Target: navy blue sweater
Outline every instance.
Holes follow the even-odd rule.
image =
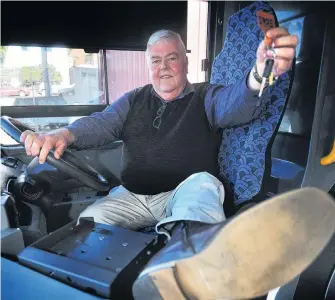
[[[118,140],[122,140],[124,144],[123,148],[121,178],[122,185],[134,193],[151,195],[171,190],[193,173],[204,171],[216,176],[219,170],[217,159],[221,136],[221,129],[247,122],[252,118],[256,108],[257,92],[249,90],[246,85],[246,76],[235,84],[226,87],[206,83],[196,84],[187,84],[182,94],[172,101],[166,102],[157,95],[151,85],[136,89],[125,94],[103,111],[95,113],[88,117],[81,118],[67,127],[75,136],[75,147],[81,149],[97,147]]]

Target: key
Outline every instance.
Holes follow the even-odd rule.
[[[267,50],[271,50],[273,54],[273,57],[271,58],[267,58],[265,61],[265,66],[262,77],[262,81],[259,94],[259,98],[260,98],[264,90],[267,79],[269,79],[269,84],[272,85],[273,83],[273,75],[272,70],[274,63],[275,53],[272,45],[273,45],[271,38],[270,38],[266,36],[265,37],[264,41],[267,48]]]
[[[265,67],[263,73],[261,86],[259,94],[259,98],[260,98],[264,90],[267,79],[269,79],[270,86],[273,82],[273,75],[272,70],[274,63],[275,53],[273,50],[273,46],[272,39],[267,36],[266,37],[266,32],[271,29],[276,27],[276,24],[274,15],[266,12],[264,11],[259,10],[256,14],[257,16],[257,20],[259,28],[261,29],[264,34],[265,38],[264,37],[264,42],[267,48],[267,50],[272,50],[273,52],[273,57],[271,58],[267,58],[265,62]]]
[[[269,77],[273,67],[274,63],[274,58],[267,58],[265,61],[265,66],[262,77],[262,81],[258,97],[260,98],[262,94],[265,87],[266,82]]]

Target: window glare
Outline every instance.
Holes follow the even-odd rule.
[[[58,129],[73,123],[76,120],[82,118],[82,116],[77,116],[75,117],[52,117],[44,118],[46,117],[32,118],[17,118],[17,120],[21,122],[35,131],[40,131],[47,132],[53,130]],[[1,129],[0,136],[0,144],[3,145],[17,145],[19,144],[15,141]]]

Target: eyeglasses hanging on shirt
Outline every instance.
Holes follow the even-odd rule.
[[[153,122],[153,127],[159,130],[161,125],[162,120],[162,116],[167,106],[167,105],[165,102],[157,111],[156,116]]]

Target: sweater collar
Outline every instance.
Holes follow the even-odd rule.
[[[166,101],[159,96],[156,92],[152,86],[151,93],[160,99],[164,103],[172,102],[176,100],[184,98],[186,96],[191,93],[195,91],[195,89],[193,85],[188,81],[187,81],[183,90],[176,98],[171,101]]]

